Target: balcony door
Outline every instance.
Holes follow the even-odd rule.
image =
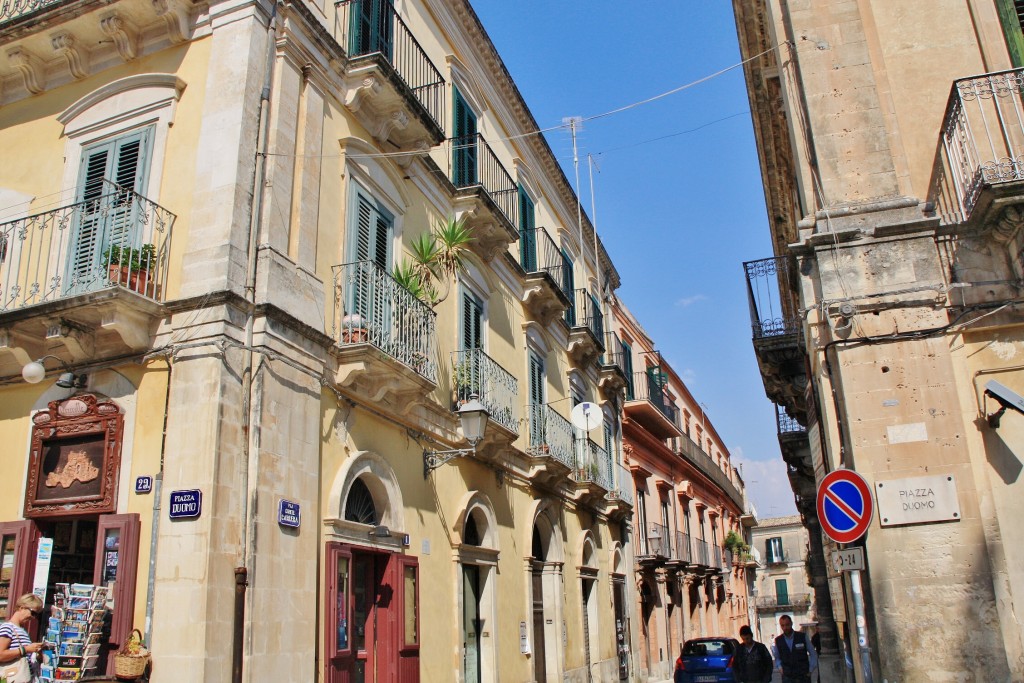
[[[524,270],[528,273],[533,273],[539,270],[538,266],[535,221],[535,206],[533,201],[522,186],[518,188],[520,207],[519,217],[520,227],[520,262]]]
[[[528,356],[528,369],[529,399],[531,416],[530,425],[530,446],[543,446],[546,442],[545,385],[546,379],[544,362],[537,352],[530,350]]]
[[[84,149],[77,188],[76,209],[64,287],[65,295],[95,290],[109,283],[103,263],[108,252],[121,251],[125,266],[130,261],[138,261],[138,252],[141,248],[140,213],[142,209],[136,195],[141,194],[148,178],[149,160],[153,128],[149,127]],[[132,254],[123,254],[130,249]]]
[[[778,605],[789,605],[788,583],[786,579],[775,579],[775,590]]]
[[[356,187],[355,195],[353,237],[352,252],[354,261],[346,312],[359,316],[360,324],[372,330],[378,344],[384,341],[392,327],[387,323],[390,313],[389,298],[391,252],[394,218],[384,207],[361,188]]]
[[[477,121],[477,116],[457,88],[453,88],[454,92],[453,131],[453,181],[456,187],[466,187],[478,184]]]
[[[483,349],[483,331],[484,319],[482,302],[470,292],[463,291],[461,297],[461,329],[460,340],[462,360],[457,370],[458,395],[459,401],[468,401],[474,393],[483,401],[487,401],[483,364],[481,356],[476,351]]]
[[[393,10],[390,0],[353,0],[351,4],[350,29],[351,43],[351,54],[355,56],[377,53],[381,53],[389,63],[393,62]]]
[[[576,326],[575,295],[575,285],[572,259],[564,249],[561,251],[562,261],[562,285],[563,291],[569,299],[570,303],[564,314],[566,322],[571,327]]]

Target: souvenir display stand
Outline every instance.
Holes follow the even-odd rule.
[[[48,621],[39,680],[43,683],[55,681],[79,681],[87,671],[96,667],[100,650],[108,593],[108,588],[89,584],[77,584],[57,583],[54,597],[54,605]]]

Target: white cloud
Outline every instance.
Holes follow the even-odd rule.
[[[693,304],[707,299],[707,297],[701,294],[691,296],[682,298],[676,301],[675,304],[676,307],[684,308],[688,307]]]

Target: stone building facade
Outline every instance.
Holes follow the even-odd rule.
[[[806,561],[808,545],[807,534],[799,515],[790,516],[760,519],[752,531],[752,547],[757,550],[758,564],[756,583],[757,593],[753,599],[757,615],[756,624],[752,623],[756,640],[768,643],[781,630],[777,621],[785,614],[792,618],[795,630],[809,629],[816,619],[812,609],[813,603]]]
[[[1022,181],[1022,25],[1008,0],[885,2],[735,0],[734,8],[760,158],[774,255],[746,264],[755,350],[768,396],[777,404],[779,439],[800,513],[809,533],[809,564],[825,654],[823,673],[837,681],[842,674],[837,657],[844,641],[852,646],[859,681],[870,667],[874,680],[1016,681],[1024,679],[1024,637],[1020,628],[1022,501],[1019,495],[1024,417],[1013,395],[1024,393],[1022,308]],[[877,505],[862,545],[865,553],[863,628],[855,624],[852,577],[824,561],[838,547],[822,536],[815,500],[816,483],[835,468],[852,468],[866,479]],[[921,648],[920,643],[956,632],[958,648]]]

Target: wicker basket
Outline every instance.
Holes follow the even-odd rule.
[[[115,676],[121,680],[135,680],[143,675],[150,661],[150,655],[148,651],[142,644],[142,635],[136,628],[114,656]],[[135,648],[139,649],[138,653],[132,653],[128,651]]]

